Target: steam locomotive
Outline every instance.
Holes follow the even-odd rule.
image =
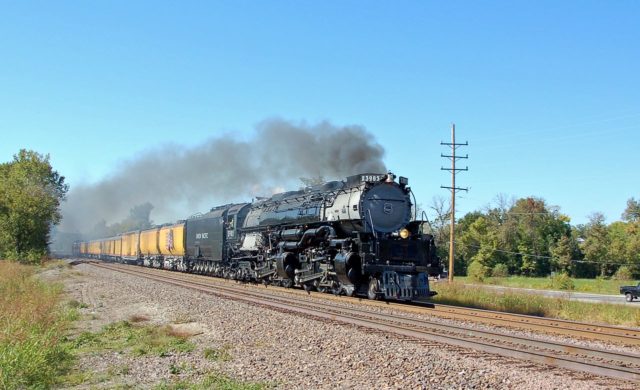
[[[338,294],[367,296],[371,299],[408,300],[436,295],[429,287],[428,277],[442,273],[442,264],[437,256],[433,236],[423,233],[423,223],[415,218],[408,179],[389,174],[361,174],[296,191],[282,193],[250,203],[230,204],[213,208],[208,213],[193,216],[184,221],[145,230],[128,232],[115,237],[74,243],[74,255],[215,276],[250,282],[258,282]]]

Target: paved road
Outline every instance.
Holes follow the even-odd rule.
[[[490,289],[506,291],[514,291],[545,296],[548,297],[558,297],[580,301],[600,303],[611,303],[616,304],[636,306],[640,309],[640,301],[637,300],[630,303],[626,302],[624,295],[612,295],[588,293],[573,292],[565,291],[543,290],[507,287],[490,285],[483,285],[469,284],[473,286]],[[437,291],[437,286],[433,289]]]

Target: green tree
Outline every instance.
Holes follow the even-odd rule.
[[[436,215],[434,219],[429,222],[435,239],[437,250],[437,255],[448,264],[449,253],[450,225],[450,213],[451,209],[450,204],[444,197],[433,197],[429,207]],[[464,270],[467,266],[460,267],[459,260],[460,256],[455,256],[456,261],[454,270],[456,274],[464,274]]]
[[[574,251],[573,259],[578,260],[572,264],[571,273],[572,276],[578,278],[595,278],[599,273],[599,265],[590,262],[584,261],[584,254],[582,250],[587,232],[587,226],[583,224],[579,224],[579,225],[571,227],[570,238]]]
[[[543,199],[531,197],[519,199],[509,211],[509,217],[516,220],[515,225],[517,243],[514,243],[521,256],[521,272],[528,275],[548,275],[551,270],[550,258],[552,249],[558,240],[570,234],[570,226],[566,217],[559,213],[556,209],[549,207]]]
[[[640,276],[640,221],[636,221],[628,224],[627,227],[626,252],[628,256],[628,261],[634,264],[632,267],[632,271],[635,276]]]
[[[0,164],[0,256],[4,258],[17,259],[24,261],[38,261],[46,254],[51,226],[59,223],[62,217],[59,208],[60,204],[65,198],[68,188],[64,182],[65,178],[51,167],[48,155],[42,155],[37,152],[23,149],[13,157],[13,161]]]
[[[552,256],[551,263],[552,270],[562,273],[571,274],[573,269],[572,264],[575,254],[575,247],[570,237],[566,235],[561,237],[558,241],[552,244],[551,253]]]
[[[610,260],[617,263],[628,263],[631,259],[630,253],[628,253],[628,241],[629,237],[628,223],[617,221],[610,224],[607,229],[608,240],[609,244],[608,253]]]
[[[633,197],[627,201],[627,206],[622,216],[623,220],[627,221],[624,227],[624,234],[620,234],[616,237],[612,237],[613,244],[617,250],[624,245],[625,261],[632,264],[628,267],[635,277],[640,275],[640,201],[636,201]],[[621,237],[623,240],[622,244],[620,241]]]
[[[632,222],[636,222],[640,221],[640,201],[636,201],[635,198],[632,198],[627,201],[627,206],[625,210],[622,215],[622,219],[626,221]]]
[[[463,268],[466,269],[471,262],[473,257],[477,254],[480,248],[481,241],[481,237],[479,236],[478,229],[484,222],[480,222],[476,224],[477,221],[485,218],[483,213],[475,211],[475,212],[467,213],[457,222],[456,227],[458,245],[456,247],[457,254],[456,258],[460,258],[462,260]]]
[[[539,273],[540,267],[538,262],[539,258],[531,255],[535,250],[535,249],[529,246],[525,242],[521,242],[518,247],[518,251],[522,254],[521,257],[521,262],[520,271],[523,275],[530,276],[534,276]]]
[[[586,237],[582,246],[582,250],[585,256],[585,260],[596,263],[600,265],[600,272],[601,276],[611,275],[612,267],[607,263],[609,258],[610,244],[610,240],[608,230],[604,217],[601,213],[595,213],[590,218],[590,222],[586,225],[585,232]]]
[[[496,230],[488,220],[484,217],[478,217],[468,228],[461,237],[462,246],[461,250],[468,259],[472,262],[476,262],[488,268],[493,268],[499,259],[495,254],[498,246],[498,239]]]
[[[612,262],[625,264],[630,271],[635,275],[640,274],[640,221],[626,222],[615,221],[608,226],[609,256]],[[616,264],[614,268],[618,266]]]

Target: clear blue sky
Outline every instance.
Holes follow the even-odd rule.
[[[428,205],[433,196],[447,196],[448,174],[439,169],[448,164],[439,154],[448,152],[439,142],[450,140],[449,124],[455,121],[459,141],[468,141],[468,172],[460,174],[458,183],[471,189],[459,199],[459,215],[490,203],[499,193],[517,197],[533,195],[561,208],[574,224],[586,222],[588,214],[601,210],[610,222],[619,219],[629,197],[640,197],[638,176],[640,132],[640,1],[437,2],[433,1],[254,1],[194,2],[126,1],[13,1],[0,3],[0,161],[8,161],[21,147],[51,154],[53,166],[73,184],[100,180],[124,160],[167,143],[194,145],[226,132],[250,139],[256,123],[271,117],[314,123],[326,119],[337,125],[364,125],[386,149],[386,165],[396,173],[408,176],[421,204]]]

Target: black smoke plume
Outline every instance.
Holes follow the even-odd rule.
[[[279,191],[296,189],[300,177],[320,177],[336,179],[363,172],[385,172],[384,149],[364,127],[355,125],[340,127],[324,122],[315,125],[297,124],[278,119],[264,121],[257,126],[254,137],[248,141],[242,141],[230,136],[213,138],[198,146],[189,148],[177,145],[167,145],[145,153],[121,164],[107,177],[97,184],[72,186],[67,202],[63,206],[63,220],[59,230],[67,232],[87,232],[103,221],[110,224],[122,220],[133,207],[149,203],[153,209],[153,220],[161,222],[169,222],[187,217],[197,211],[205,212],[212,206],[234,201],[247,201],[256,196],[266,196]]]

